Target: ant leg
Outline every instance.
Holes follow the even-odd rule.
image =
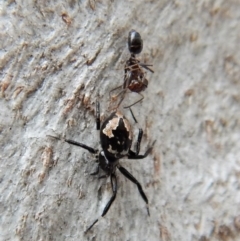
[[[99,130],[100,130],[100,105],[98,101],[96,103],[96,129]]]
[[[130,83],[132,79],[132,75],[131,77],[132,73],[132,70],[125,70],[124,80],[123,89],[127,89],[130,84]]]
[[[150,215],[150,214],[148,206],[148,200],[143,190],[141,185],[137,180],[136,178],[132,176],[133,175],[126,170],[126,169],[121,166],[118,166],[118,168],[123,175],[135,184],[137,185],[138,189],[139,192],[141,196],[147,205],[147,210],[149,217]]]
[[[116,176],[113,172],[110,177],[111,179],[111,185],[113,193],[113,194],[109,201],[105,207],[101,216],[102,217],[104,217],[108,211],[116,197],[117,191],[117,181]],[[86,234],[98,221],[98,219],[97,219],[91,224],[93,225],[89,226],[85,232]]]
[[[120,100],[117,105],[114,109],[117,109],[120,105],[124,99],[126,94],[127,89],[124,89],[120,91],[115,97],[117,97],[121,95],[122,95]]]
[[[122,87],[122,85],[119,86],[113,89],[109,92],[109,97],[111,97],[111,94],[110,93]]]
[[[128,65],[125,67],[125,73],[129,72],[130,70],[130,72],[133,71],[133,72],[137,70],[143,71],[139,68],[139,64],[137,63],[134,64]]]
[[[132,56],[134,60],[136,63],[137,64],[146,69],[153,73],[155,72],[150,68],[148,67],[150,66],[154,66],[152,64],[148,64],[142,63],[134,56]]]
[[[138,123],[137,119],[135,117],[131,108],[130,106],[129,109],[133,118],[136,124],[137,123]]]
[[[123,100],[126,94],[126,88],[125,88],[121,90],[118,94],[113,97],[116,98],[121,95],[122,95],[120,100],[116,107],[116,109],[119,107]],[[115,90],[124,87],[122,86],[123,85],[119,86],[113,89],[109,92],[110,98],[112,98],[112,95],[111,97],[110,93]]]
[[[117,106],[117,108],[118,108],[124,99],[127,91],[127,89],[125,89],[123,90],[119,93],[123,95],[122,96]]]
[[[150,68],[149,67],[149,66],[153,66],[154,65],[150,64],[139,63],[140,66],[148,70],[153,73],[155,72]]]
[[[153,73],[155,72],[150,68],[148,67],[150,66],[154,66],[152,64],[148,64],[142,63],[137,59],[135,55],[133,56],[132,54],[129,60],[129,62],[131,62],[135,63],[129,66],[134,66],[138,65],[148,70]]]
[[[121,90],[115,97],[115,98],[119,96],[124,92],[125,92],[125,89]],[[122,86],[121,85],[121,87],[122,87]]]
[[[123,85],[119,86],[113,89],[109,92],[109,96],[112,100],[112,98],[116,98],[122,94],[125,90],[124,89],[120,91],[117,95],[113,96],[112,97],[110,93],[120,88],[122,88],[122,86]],[[123,99],[123,97],[122,97],[116,108],[118,108],[121,103]]]
[[[144,99],[144,96],[140,93],[135,92],[141,96],[141,98],[132,104],[128,106],[123,107],[125,108],[129,108],[136,104],[140,102]]]

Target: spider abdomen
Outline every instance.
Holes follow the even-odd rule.
[[[128,120],[118,111],[113,113],[104,121],[104,122],[101,127],[100,132],[100,138],[102,147],[104,152],[107,156],[119,159],[127,155],[131,146],[132,142],[132,132],[130,124]]]

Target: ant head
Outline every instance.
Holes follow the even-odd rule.
[[[143,42],[141,37],[139,33],[134,30],[132,30],[129,32],[128,39],[128,47],[131,54],[139,54],[142,50],[143,46]]]

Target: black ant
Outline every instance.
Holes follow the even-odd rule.
[[[118,169],[122,174],[136,185],[141,196],[147,205],[147,211],[149,216],[148,200],[143,190],[141,185],[136,178],[123,167],[119,164],[119,159],[126,157],[129,159],[142,159],[148,156],[148,155],[152,150],[155,141],[152,145],[143,155],[139,155],[141,142],[143,133],[142,129],[139,130],[135,152],[130,149],[132,144],[132,129],[130,124],[128,120],[118,111],[113,112],[103,123],[100,128],[100,109],[99,102],[97,102],[96,107],[96,126],[98,131],[100,129],[100,141],[102,149],[100,151],[82,143],[67,139],[63,140],[68,143],[85,149],[96,156],[95,161],[99,164],[95,172],[90,175],[95,175],[99,173],[100,168],[105,172],[105,176],[101,176],[98,178],[106,177],[110,176],[112,191],[113,192],[112,196],[106,205],[102,213],[102,217],[106,215],[109,209],[114,201],[116,197],[117,191],[117,186],[116,169]],[[86,230],[85,233],[89,231],[98,221],[100,219],[96,219]],[[56,139],[60,139],[61,138],[50,136]]]
[[[148,64],[142,63],[137,59],[135,55],[141,53],[143,46],[143,42],[141,37],[139,33],[134,30],[129,31],[128,42],[128,47],[129,51],[131,54],[130,58],[126,61],[125,68],[124,82],[123,85],[117,87],[111,90],[110,93],[122,87],[122,91],[115,96],[115,98],[121,94],[121,98],[117,106],[118,109],[126,94],[128,88],[130,91],[138,93],[141,97],[139,100],[130,105],[124,107],[124,108],[128,108],[134,105],[143,100],[144,96],[140,93],[146,89],[148,85],[148,81],[145,76],[145,73],[142,68],[144,68],[153,73],[155,72],[150,68],[151,64]]]

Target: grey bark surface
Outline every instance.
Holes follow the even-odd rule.
[[[240,240],[240,193],[239,189],[240,157],[240,21],[240,1],[156,1],[73,1],[0,1],[0,24],[1,34],[0,49],[1,107],[0,124],[0,240],[120,240],[133,241],[138,240],[191,241]],[[140,182],[148,197],[151,216],[147,216],[145,205],[138,192],[136,186],[117,171],[118,193],[115,201],[106,216],[99,221],[89,233],[84,234],[84,230],[100,215],[111,194],[111,187],[108,179],[98,179],[89,175],[96,167],[93,156],[83,149],[49,138],[48,135],[58,135],[99,148],[99,134],[95,129],[95,103],[98,98],[101,104],[101,119],[109,115],[109,91],[123,83],[124,64],[129,56],[126,43],[128,32],[133,28],[142,34],[144,44],[143,52],[139,56],[141,61],[153,64],[155,73],[146,72],[150,84],[143,93],[145,97],[143,101],[132,108],[144,132],[141,153],[156,139],[154,151],[144,160],[121,160],[121,165],[128,169]],[[127,110],[122,110],[132,124],[136,141],[137,128]],[[128,103],[139,97],[131,92],[124,101]]]

